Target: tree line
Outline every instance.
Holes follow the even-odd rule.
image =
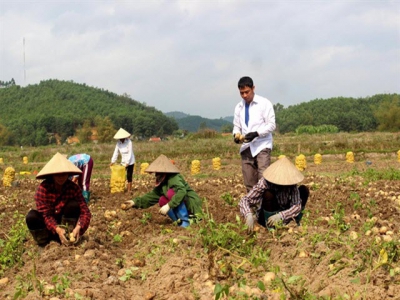
[[[106,90],[68,81],[62,81],[50,79],[22,88],[14,83],[0,90],[0,145],[30,145],[35,146],[52,144],[56,142],[56,136],[64,142],[69,136],[77,135],[81,142],[89,142],[93,127],[97,128],[99,142],[111,141],[114,133],[121,127],[132,133],[137,139],[144,139],[153,136],[159,136],[164,137],[184,130],[194,131],[212,127],[214,131],[227,132],[232,132],[232,124],[222,119],[211,120],[196,116],[189,116],[178,121],[153,107],[148,106],[133,99],[128,94],[118,95]],[[360,98],[337,97],[326,99],[316,99],[311,101],[290,106],[286,108],[279,103],[274,105],[277,128],[276,132],[283,134],[293,132],[298,134],[305,133],[332,132],[343,131],[347,132],[384,131],[400,131],[400,99],[398,94],[379,94],[370,97]]]
[[[15,85],[15,81],[13,77],[10,81],[4,81],[0,80],[0,88],[7,88],[11,86],[14,86]]]
[[[334,126],[340,131],[347,132],[364,132],[381,130],[384,131],[400,131],[400,99],[398,94],[378,94],[370,97],[360,98],[354,98],[338,97],[326,99],[317,99],[285,108],[279,103],[274,106],[276,117],[277,131],[280,133],[298,132],[303,130],[305,126],[310,126],[328,129],[328,132],[335,132]],[[326,126],[331,125],[331,127]]]
[[[120,95],[98,88],[90,87],[85,84],[80,84],[70,81],[46,80],[34,85],[30,85],[23,88],[17,85],[6,88],[0,89],[0,145],[27,145],[38,146],[56,142],[53,137],[57,134],[63,142],[68,137],[79,133],[79,131],[88,127],[100,127],[99,136],[100,141],[112,140],[112,136],[106,132],[114,133],[121,127],[140,139],[152,136],[161,136],[170,135],[179,128],[175,120],[164,115],[161,111],[134,100],[128,94]],[[108,129],[103,127],[107,125]]]

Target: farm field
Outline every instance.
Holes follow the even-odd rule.
[[[197,140],[192,142],[170,141],[155,145],[147,142],[134,143],[137,165],[133,185],[133,196],[124,193],[110,194],[110,174],[108,164],[115,145],[75,146],[61,146],[39,149],[7,149],[0,152],[6,162],[0,169],[3,173],[6,166],[12,164],[17,172],[38,170],[57,151],[62,153],[81,152],[93,153],[95,164],[92,180],[90,209],[92,213],[92,220],[88,231],[76,246],[65,247],[53,242],[40,250],[35,244],[24,223],[24,216],[34,205],[33,197],[39,182],[34,176],[17,174],[18,186],[7,188],[0,186],[0,263],[0,299],[184,299],[400,299],[400,163],[397,157],[399,134],[392,136],[390,152],[384,142],[378,143],[370,136],[371,146],[358,136],[353,139],[341,136],[339,143],[333,136],[315,138],[313,144],[294,138],[276,139],[277,152],[273,153],[273,162],[279,154],[285,154],[293,161],[298,150],[308,157],[304,183],[312,190],[300,228],[292,224],[269,231],[261,227],[252,235],[248,235],[243,221],[239,216],[237,204],[245,192],[241,172],[238,148],[229,140]],[[122,202],[151,190],[154,181],[152,176],[139,174],[140,163],[153,161],[162,152],[172,159],[195,191],[204,199],[203,210],[207,213],[202,221],[186,229],[177,227],[167,218],[158,213],[158,206],[143,210],[131,209],[125,212],[119,209]],[[189,163],[198,158],[202,165],[200,173],[192,176]],[[323,155],[322,165],[313,164],[313,156],[316,152],[313,147],[317,147]],[[222,163],[221,170],[213,170],[211,160],[218,155]],[[355,149],[355,163],[346,163],[345,153]],[[30,163],[23,165],[21,156],[28,156]],[[107,210],[116,212],[115,217],[104,214]],[[381,141],[391,140],[386,136]]]

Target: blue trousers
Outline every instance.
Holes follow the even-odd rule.
[[[189,215],[188,211],[184,202],[182,201],[178,206],[174,208],[169,210],[167,214],[173,221],[178,223],[179,226],[184,227],[188,227],[190,224],[189,219]]]

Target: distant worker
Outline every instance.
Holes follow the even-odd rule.
[[[119,153],[121,153],[121,164],[126,168],[127,178],[127,191],[129,195],[131,193],[132,185],[132,181],[135,161],[135,157],[134,155],[132,142],[130,139],[131,134],[122,128],[120,128],[114,136],[114,139],[118,140],[112,157],[110,166],[116,163]]]
[[[302,216],[302,212],[305,208],[309,195],[309,188],[303,185],[297,186],[304,178],[303,174],[285,157],[282,157],[268,167],[263,173],[263,178],[254,186],[250,192],[241,199],[239,203],[240,213],[245,219],[249,232],[253,232],[255,217],[261,226],[272,228],[281,221],[285,224],[294,219],[299,226]]]
[[[189,185],[184,179],[177,167],[164,155],[160,155],[157,159],[148,166],[145,172],[155,174],[155,186],[152,191],[140,197],[127,201],[121,205],[121,209],[127,209],[132,207],[139,208],[147,208],[158,203],[161,207],[159,211],[162,215],[167,215],[181,227],[188,227],[190,224],[189,218],[200,218],[202,214],[202,201],[198,195]]]
[[[73,176],[72,181],[78,184],[82,191],[83,196],[87,204],[90,200],[90,182],[93,166],[93,160],[90,155],[84,153],[81,154],[76,154],[69,157],[68,160],[70,161],[77,167],[82,171],[82,174]]]
[[[253,81],[250,77],[243,77],[238,81],[238,86],[242,100],[235,106],[233,125],[233,130],[234,142],[238,144],[243,143],[240,150],[242,165],[242,170],[244,181],[247,191],[250,191],[262,176],[263,171],[269,166],[271,158],[271,154],[273,142],[272,132],[276,129],[275,120],[275,115],[272,103],[267,99],[255,94],[255,88]]]
[[[63,155],[57,152],[37,175],[35,179],[44,179],[38,187],[34,196],[37,210],[31,208],[26,217],[26,223],[28,228],[34,239],[39,246],[44,246],[52,240],[57,241],[64,245],[69,245],[78,241],[88,228],[91,220],[91,214],[80,189],[77,184],[68,179],[70,176],[79,175],[83,173]]]

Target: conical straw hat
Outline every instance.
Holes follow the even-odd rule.
[[[122,128],[120,128],[114,136],[114,139],[122,139],[129,138],[131,134]]]
[[[300,182],[304,179],[304,176],[296,167],[287,157],[282,157],[268,167],[263,173],[263,177],[268,181],[275,184],[280,185],[294,185]]]
[[[150,173],[180,173],[179,169],[164,155],[160,155],[157,159],[150,164],[146,169],[145,172]]]
[[[71,175],[78,175],[82,173],[82,171],[78,168],[63,155],[58,152],[57,152],[51,159],[42,169],[38,174],[37,173],[36,179],[42,179],[49,175],[67,173]]]

